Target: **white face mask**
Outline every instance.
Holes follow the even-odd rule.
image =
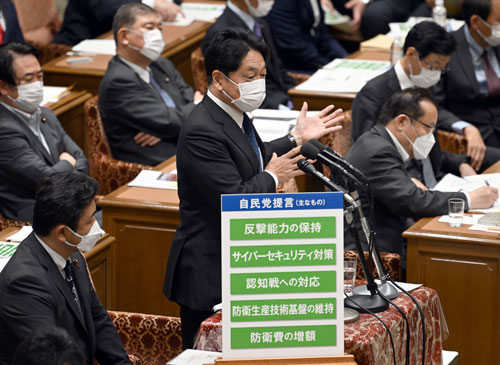
[[[429,154],[431,150],[435,143],[435,139],[432,131],[422,136],[418,136],[418,135],[413,126],[410,120],[408,120],[414,132],[417,137],[413,143],[409,138],[403,130],[403,134],[413,147],[414,158],[418,160],[422,160],[426,158]]]
[[[146,57],[152,61],[154,61],[158,59],[163,51],[165,46],[163,39],[162,32],[158,29],[149,30],[143,33],[131,29],[127,29],[131,32],[142,35],[144,42],[143,48],[141,49],[138,48],[129,44],[130,48],[137,50]]]
[[[84,236],[80,235],[72,230],[72,229],[66,226],[73,234],[82,240],[77,244],[73,244],[67,241],[64,242],[71,247],[79,248],[77,249],[81,252],[86,252],[91,250],[95,245],[99,239],[105,232],[101,228],[96,220],[92,226],[89,232]]]
[[[32,114],[37,110],[41,103],[43,99],[43,81],[38,81],[27,84],[17,85],[18,97],[15,99],[10,96],[8,96],[13,102],[17,106],[24,111]]]
[[[495,47],[500,45],[500,24],[495,25],[491,25],[485,21],[481,18],[481,19],[486,26],[490,28],[491,32],[491,34],[489,37],[485,37],[478,29],[478,33],[484,40],[486,42],[491,46]]]
[[[258,2],[257,7],[255,8],[251,5],[249,0],[245,0],[247,6],[250,14],[254,17],[265,17],[271,10],[274,4],[274,0],[270,1],[262,0],[257,0]]]
[[[224,91],[223,92],[227,97],[231,99],[232,103],[242,111],[245,112],[251,112],[260,107],[264,100],[266,96],[266,86],[265,79],[259,79],[249,82],[245,82],[237,84],[227,76],[223,74],[229,81],[238,87],[240,96],[238,99],[234,99],[230,96]]]
[[[440,80],[441,75],[443,71],[437,70],[431,70],[423,67],[421,61],[419,60],[421,71],[419,75],[413,75],[411,63],[409,64],[410,68],[410,79],[412,83],[415,87],[425,88],[429,88],[437,84]]]

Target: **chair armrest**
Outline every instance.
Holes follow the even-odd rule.
[[[437,130],[437,136],[441,149],[452,153],[467,154],[467,141],[464,136],[459,134],[442,130]]]
[[[298,83],[296,84],[300,84],[309,79],[311,75],[307,74],[303,74],[288,72],[288,75],[295,79],[295,81]]]

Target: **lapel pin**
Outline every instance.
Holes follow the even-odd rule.
[[[169,77],[165,77],[165,82],[167,83],[171,82],[170,81]]]
[[[42,117],[41,119],[42,123],[46,123],[47,119],[46,117]]]
[[[73,261],[73,263],[76,267],[78,272],[80,272],[80,266],[77,259],[75,258],[71,261]]]

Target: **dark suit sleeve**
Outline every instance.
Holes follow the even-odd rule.
[[[100,95],[104,95],[99,101],[99,105],[103,115],[112,116],[113,120],[117,120],[122,124],[132,129],[150,134],[163,139],[171,139],[178,136],[183,121],[192,109],[192,105],[178,106],[172,108],[168,107],[150,92],[144,92],[144,87],[151,87],[143,82],[139,83],[137,80],[128,78],[124,75],[115,75],[117,77],[109,78],[100,90]],[[134,77],[137,77],[134,72]]]
[[[375,199],[383,202],[393,213],[403,215],[409,217],[415,217],[434,216],[447,214],[448,209],[447,202],[449,198],[458,197],[466,200],[465,194],[461,193],[448,193],[429,190],[423,191],[412,182],[402,163],[394,154],[398,152],[394,148],[384,147],[377,153],[371,156],[366,174],[373,191]]]
[[[367,83],[356,96],[352,105],[352,120],[351,139],[355,141],[364,133],[371,129],[377,122],[381,108],[384,102],[381,98],[380,93],[375,90],[371,83]]]
[[[231,156],[226,146],[223,138],[212,130],[209,125],[200,123],[198,128],[191,128],[189,133],[182,138],[183,148],[182,164],[189,181],[195,181],[199,182],[199,191],[203,198],[213,210],[220,210],[220,194],[271,193],[275,192],[276,187],[273,178],[266,172],[261,172],[255,175],[247,181],[243,181],[238,168]]]
[[[468,156],[460,154],[452,153],[445,151],[441,151],[442,163],[441,170],[446,173],[451,173],[455,175],[460,176],[459,166],[463,163],[468,163],[470,159]]]
[[[110,22],[119,8],[123,5],[130,3],[140,3],[140,0],[108,0],[104,1],[100,0],[86,0],[87,5],[88,9],[92,12],[93,16],[101,23]]]

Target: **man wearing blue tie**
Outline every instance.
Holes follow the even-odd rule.
[[[99,106],[104,127],[113,155],[116,159],[150,165],[156,165],[175,154],[178,135],[182,124],[194,107],[194,102],[201,99],[202,95],[187,85],[170,60],[160,57],[164,47],[161,29],[161,18],[155,10],[143,4],[135,3],[122,6],[115,15],[113,23],[113,33],[117,48],[116,55],[110,62],[99,89]]]

